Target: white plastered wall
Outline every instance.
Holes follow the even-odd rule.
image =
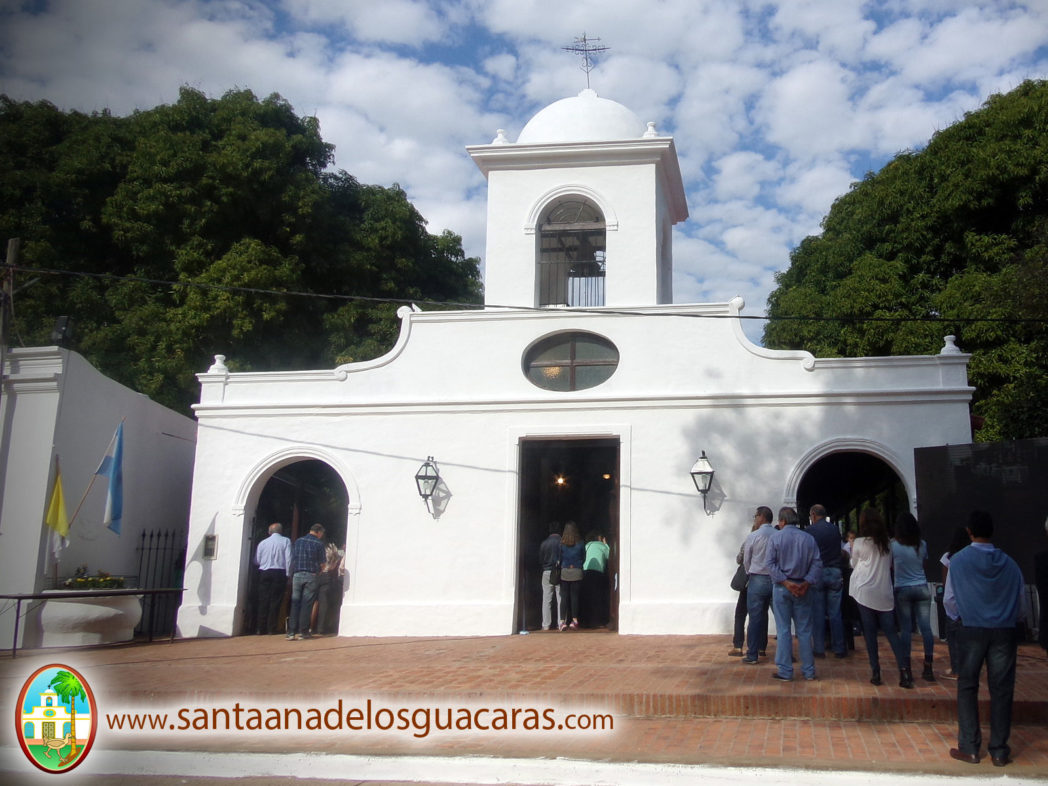
[[[772,352],[745,342],[735,319],[701,319],[702,314],[736,314],[742,303],[641,309],[633,316],[549,312],[411,313],[404,309],[401,340],[388,357],[335,370],[274,375],[213,373],[201,375],[200,433],[192,508],[186,598],[178,620],[183,635],[228,635],[236,630],[247,561],[244,518],[264,477],[278,465],[297,457],[325,459],[351,487],[347,541],[349,582],[341,619],[342,635],[497,635],[513,632],[517,557],[518,444],[522,438],[608,437],[620,440],[620,631],[624,633],[704,633],[729,631],[736,596],[728,586],[738,548],[748,531],[754,506],[790,503],[803,472],[819,457],[835,450],[859,450],[876,455],[895,468],[913,500],[913,447],[969,441],[965,355],[820,361],[804,353]],[[620,366],[608,382],[590,391],[555,393],[532,387],[521,371],[521,352],[543,334],[580,328],[604,335],[620,349]],[[436,519],[416,493],[413,475],[428,455],[434,456],[451,497]],[[707,516],[687,472],[702,449],[718,470]],[[219,559],[209,564],[198,557],[208,533],[219,535]]]

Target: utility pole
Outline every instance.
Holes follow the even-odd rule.
[[[21,242],[20,238],[12,238],[8,240],[7,249],[6,264],[0,273],[0,395],[2,395],[2,381],[5,374],[11,306],[12,305],[14,270],[19,260],[20,246]]]
[[[18,263],[21,238],[13,238],[8,240],[6,263],[0,270],[0,400],[5,395],[4,384],[6,377],[6,366],[9,322],[13,291],[14,266]],[[8,441],[7,436],[3,431],[3,423],[0,423],[0,507],[1,509],[5,490],[3,480],[6,476]],[[15,626],[16,632],[18,624],[16,619]]]

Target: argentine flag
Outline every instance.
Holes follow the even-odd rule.
[[[103,523],[110,529],[119,535],[121,531],[123,500],[122,458],[123,450],[123,422],[120,423],[95,474],[108,478],[108,490]]]

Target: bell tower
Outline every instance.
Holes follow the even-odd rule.
[[[542,109],[525,126],[514,143],[500,129],[492,143],[466,148],[488,181],[487,234],[485,261],[485,302],[490,307],[624,307],[672,303],[672,226],[689,216],[673,137],[659,136],[654,123],[643,124],[631,110],[586,88],[576,97],[562,99]]]

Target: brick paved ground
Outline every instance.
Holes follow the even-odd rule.
[[[884,687],[870,686],[865,655],[817,661],[818,681],[783,683],[772,680],[773,665],[746,666],[728,656],[729,636],[621,636],[604,631],[481,638],[327,638],[290,643],[280,636],[190,640],[78,650],[26,652],[0,662],[0,696],[12,697],[34,667],[57,661],[79,669],[108,709],[239,701],[258,706],[267,702],[328,707],[335,702],[432,706],[441,705],[552,707],[558,711],[613,712],[614,733],[541,733],[537,734],[443,733],[416,740],[409,734],[326,734],[291,739],[246,735],[156,735],[99,739],[99,745],[126,748],[259,751],[285,750],[378,755],[468,755],[858,770],[1048,778],[1048,661],[1043,650],[1026,644],[1020,650],[1012,744],[1015,763],[1004,770],[956,763],[946,753],[955,742],[954,681],[918,682],[915,690],[900,689],[888,668]],[[15,746],[11,724],[4,724],[0,745]],[[894,662],[884,643],[882,666]]]

